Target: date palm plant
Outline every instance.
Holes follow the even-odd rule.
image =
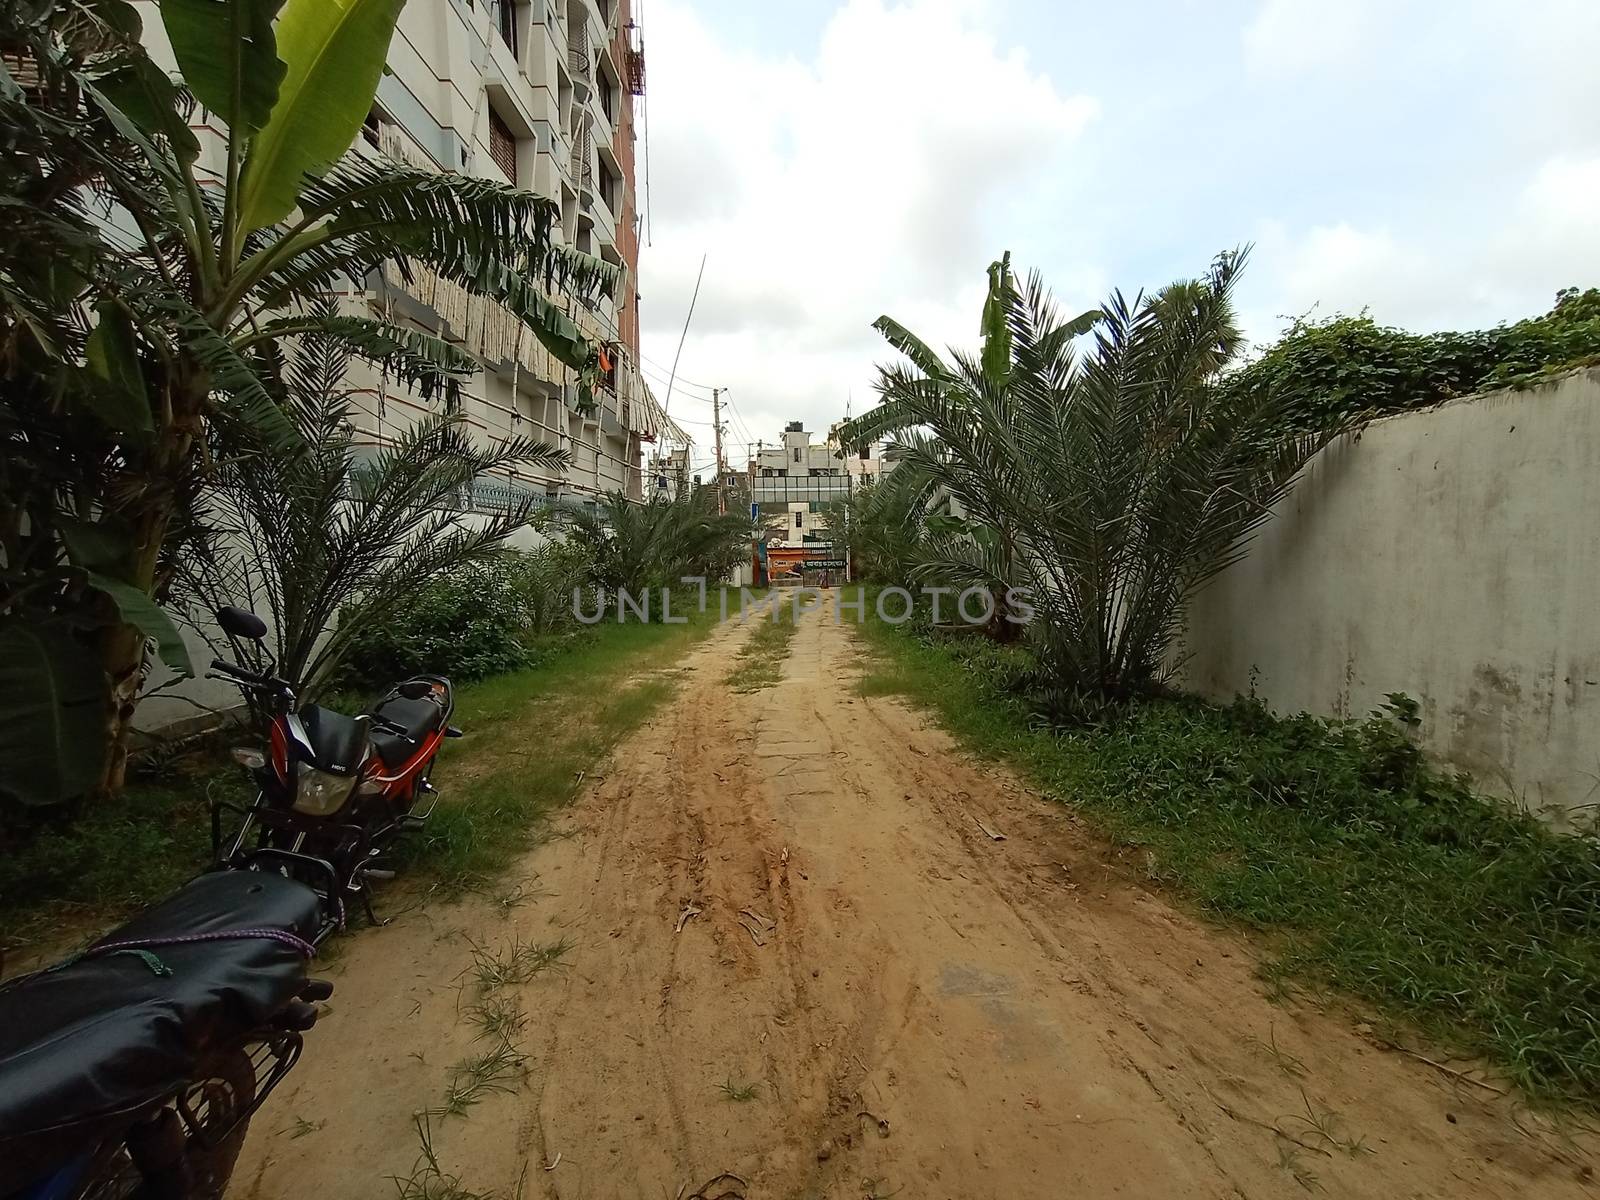
[[[209,526],[203,544],[177,564],[172,597],[196,629],[209,632],[211,614],[224,604],[242,604],[269,618],[277,674],[310,701],[341,676],[353,639],[389,618],[405,600],[436,579],[505,554],[506,538],[527,525],[542,497],[529,492],[490,513],[459,513],[474,482],[522,467],[559,472],[570,460],[567,452],[525,437],[481,444],[458,411],[424,416],[382,447],[362,446],[354,427],[358,390],[350,384],[351,350],[336,336],[321,331],[299,337],[282,372],[285,392],[281,406],[292,430],[291,444],[260,434],[232,437],[200,514]]]
[[[594,508],[572,507],[568,514],[571,538],[589,554],[589,582],[606,591],[626,590],[641,597],[645,588],[675,587],[683,577],[704,577],[712,584],[726,577],[736,564],[749,556],[753,525],[743,513],[717,514],[713,489],[698,487],[680,492],[672,499],[656,497],[645,503],[630,502],[621,492],[611,494]]]
[[[847,497],[830,502],[823,518],[829,538],[846,551],[860,580],[906,587],[930,559],[931,520],[936,528],[944,515],[930,479],[899,461],[906,450],[927,440],[923,434],[902,434],[890,450],[895,468],[857,485]]]
[[[1340,431],[1297,432],[1285,401],[1270,392],[1242,397],[1218,386],[1219,373],[1240,349],[1232,296],[1245,253],[1220,254],[1204,277],[1129,300],[1116,292],[1097,310],[1064,320],[1036,272],[1019,286],[1005,257],[991,268],[978,356],[953,350],[948,362],[887,316],[875,325],[909,362],[882,367],[878,387],[883,402],[840,432],[848,447],[906,432],[927,431],[903,447],[900,467],[920,474],[933,494],[953,501],[960,523],[935,532],[915,573],[966,586],[1026,588],[1037,615],[1030,628],[1045,684],[1069,696],[1114,700],[1147,690],[1167,673],[1188,600],[1205,582],[1245,553],[1249,539],[1312,455]],[[1077,339],[1093,333],[1082,353]]]
[[[0,7],[0,197],[12,232],[0,250],[0,429],[7,463],[0,485],[0,789],[33,803],[120,786],[125,735],[144,676],[147,638],[170,667],[189,670],[180,639],[159,607],[211,471],[210,452],[234,432],[296,453],[297,433],[265,373],[279,341],[315,332],[374,362],[426,399],[451,400],[471,360],[440,337],[359,312],[328,310],[317,302],[391,263],[407,278],[416,265],[511,310],[585,388],[597,377],[597,354],[552,291],[586,304],[615,288],[614,269],[553,240],[560,213],[551,201],[501,185],[350,152],[371,104],[403,0],[163,0],[158,9],[183,80],[178,85],[145,54],[139,12],[125,0],[16,0]],[[226,133],[208,158],[189,121],[197,102]]]

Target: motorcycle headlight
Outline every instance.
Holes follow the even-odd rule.
[[[339,776],[317,770],[302,762],[298,766],[295,794],[293,809],[305,814],[322,817],[330,815],[343,806],[356,782],[355,776]]]

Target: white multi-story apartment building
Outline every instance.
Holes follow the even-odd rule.
[[[642,41],[627,0],[412,0],[402,12],[371,114],[356,149],[400,158],[420,167],[504,181],[549,198],[560,206],[560,241],[617,265],[623,274],[616,297],[594,312],[567,304],[573,319],[602,350],[606,372],[596,409],[580,413],[574,374],[552,358],[511,313],[415,267],[409,284],[393,270],[357,284],[346,302],[375,309],[463,345],[483,364],[464,388],[462,408],[469,423],[485,440],[524,435],[561,446],[571,454],[571,465],[557,476],[524,469],[474,488],[473,505],[493,508],[519,493],[582,501],[613,490],[643,500],[643,448],[669,426],[639,372],[638,237],[634,168],[634,104],[645,86]],[[357,432],[373,446],[381,445],[427,410],[422,401],[396,382],[364,368],[355,381],[363,413]],[[158,57],[166,53],[155,3],[148,3],[145,24]]]
[[[772,448],[762,447],[750,464],[751,497],[768,528],[776,529],[781,516],[784,545],[801,545],[808,536],[817,537],[824,525],[823,515],[830,502],[846,497],[850,481],[843,461],[834,445],[813,443],[802,422],[792,421],[785,428],[780,445]]]
[[[780,446],[761,449],[749,465],[751,495],[766,525],[776,531],[781,516],[784,544],[793,546],[825,536],[825,511],[831,502],[847,498],[852,488],[871,482],[894,464],[884,460],[882,444],[875,444],[860,452],[846,452],[839,447],[836,424],[824,443],[814,443],[800,421],[787,424]]]

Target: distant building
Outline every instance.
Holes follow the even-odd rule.
[[[786,425],[780,446],[761,449],[751,463],[750,478],[751,496],[764,518],[784,514],[796,540],[814,524],[808,518],[822,513],[828,504],[845,496],[849,485],[848,472],[838,450],[827,443],[813,443],[812,436],[798,420]]]
[[[686,444],[651,458],[650,476],[646,499],[675,499],[681,487],[688,484],[690,446]]]
[[[871,482],[894,467],[894,461],[884,457],[885,444],[881,441],[872,443],[858,451],[848,452],[840,451],[840,461],[854,485]],[[836,422],[829,430],[828,444],[838,449],[838,431],[845,422]]]

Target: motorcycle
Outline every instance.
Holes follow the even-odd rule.
[[[267,872],[221,872],[204,875],[62,964],[0,985],[0,1200],[218,1200],[227,1184],[253,1114],[300,1057],[303,1035],[318,1019],[314,1002],[330,996],[332,984],[307,977],[306,965],[326,927],[317,894],[293,880]]]
[[[240,608],[224,607],[216,613],[219,626],[230,636],[240,662],[213,659],[211,676],[235,682],[266,726],[267,747],[233,751],[256,787],[256,799],[247,809],[219,802],[212,809],[213,848],[220,866],[278,870],[314,886],[323,897],[330,921],[344,925],[346,897],[359,898],[371,923],[377,924],[370,883],[393,876],[380,857],[401,834],[422,828],[439,798],[428,776],[444,739],[463,736],[449,721],[453,711],[453,687],[443,676],[420,675],[398,683],[363,713],[353,717],[316,705],[299,705],[291,685],[272,674],[277,667],[261,643],[267,631],[261,618]],[[224,846],[222,812],[232,810],[241,821]]]

